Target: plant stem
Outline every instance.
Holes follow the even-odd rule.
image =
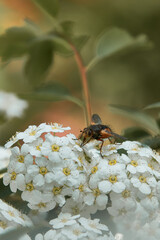
[[[84,109],[85,113],[86,121],[87,126],[89,126],[91,121],[91,107],[89,93],[87,78],[86,72],[86,68],[83,63],[83,61],[80,54],[76,48],[71,42],[70,45],[74,53],[75,59],[77,63],[81,77],[83,90],[83,95],[85,104]]]

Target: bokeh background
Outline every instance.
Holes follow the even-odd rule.
[[[112,27],[119,27],[128,31],[131,35],[136,36],[140,34],[146,34],[153,44],[152,48],[148,50],[134,51],[105,59],[96,65],[88,74],[88,81],[92,107],[92,111],[100,115],[104,123],[109,124],[117,133],[121,133],[122,129],[128,126],[136,125],[136,123],[124,117],[110,113],[108,106],[110,104],[120,104],[140,109],[149,104],[160,101],[160,83],[160,73],[159,69],[160,61],[160,1],[156,0],[152,1],[148,0],[143,1],[133,0],[111,0],[60,0],[60,9],[58,17],[60,21],[67,20],[71,20],[76,23],[75,32],[78,34],[86,34],[90,35],[90,39],[81,51],[83,59],[86,64],[91,60],[94,54],[94,48],[96,40],[101,33],[106,29]],[[61,123],[65,126],[71,126],[72,132],[78,135],[80,129],[85,128],[85,121],[83,111],[78,106],[73,103],[64,101],[51,103],[30,101],[28,109],[21,119],[15,119],[8,121],[0,126],[0,145],[3,145],[9,137],[17,131],[23,130],[29,125],[44,122],[57,122]],[[8,27],[15,26],[23,26],[25,18],[31,19],[38,24],[40,24],[45,31],[51,26],[44,14],[29,0],[0,0],[0,33],[2,34]],[[73,95],[77,97],[82,97],[80,77],[75,61],[73,57],[65,58],[55,55],[54,63],[47,76],[46,81],[58,81],[70,89]],[[25,58],[21,59],[16,59],[6,66],[1,68],[0,75],[0,89],[11,92],[19,93],[30,88],[23,74]],[[151,112],[154,116],[154,111]]]

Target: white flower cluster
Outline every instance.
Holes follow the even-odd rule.
[[[31,126],[23,132],[17,134],[5,146],[10,147],[18,142],[18,146],[13,147],[11,151],[12,153],[8,167],[8,171],[4,176],[4,185],[10,184],[10,188],[14,192],[18,190],[22,191],[22,199],[28,201],[28,206],[32,209],[42,212],[48,211],[52,209],[57,205],[61,207],[63,213],[69,212],[73,215],[81,214],[84,217],[89,217],[98,210],[103,210],[107,208],[110,215],[113,216],[115,222],[127,222],[133,215],[135,223],[139,212],[143,211],[145,217],[142,219],[143,214],[140,215],[143,226],[148,223],[155,220],[156,216],[152,217],[159,208],[160,196],[160,155],[147,146],[143,146],[140,142],[126,141],[122,143],[110,144],[103,146],[102,153],[103,157],[101,156],[99,148],[99,142],[95,140],[85,145],[82,150],[80,146],[80,140],[76,140],[75,136],[71,134],[62,137],[58,137],[56,133],[65,131],[70,129],[57,124],[47,124],[43,123],[37,127]]]
[[[20,212],[16,209],[6,203],[1,200],[0,201],[0,234],[6,232],[19,226],[31,226],[32,224],[31,220],[25,215]]]
[[[28,106],[28,103],[24,100],[19,99],[14,93],[9,93],[2,91],[0,91],[0,112],[4,113],[8,119],[15,117],[21,117],[24,111]]]
[[[98,141],[93,141],[85,145],[82,150],[79,142],[74,135],[69,134],[60,138],[55,134],[71,128],[64,128],[60,125],[56,124],[47,124],[43,123],[37,127],[31,126],[23,132],[19,133],[6,144],[6,147],[10,147],[17,142],[21,143],[21,147],[16,146],[11,149],[12,154],[8,168],[8,172],[4,176],[4,185],[10,184],[10,188],[14,193],[18,189],[22,191],[22,199],[28,201],[28,206],[32,209],[43,211],[48,211],[52,209],[57,205],[63,207],[61,212],[66,212],[70,211],[73,214],[81,214],[86,217],[91,213],[95,213],[98,210],[102,210],[106,208],[108,201],[108,197],[113,205],[107,209],[112,216],[118,217],[123,212],[132,212],[136,210],[137,200],[146,211],[154,211],[159,208],[160,176],[160,156],[154,152],[147,146],[143,146],[138,142],[125,141],[121,144],[110,144],[103,147],[103,158],[101,157],[99,149],[97,146]]]
[[[101,240],[114,240],[114,238],[111,232],[109,231],[107,226],[99,223],[99,219],[95,219],[93,220],[87,219],[78,215],[73,216],[69,213],[65,213],[65,214],[60,213],[58,217],[59,218],[54,219],[49,222],[53,229],[51,229],[48,231],[43,235],[40,233],[35,236],[35,240],[52,240],[50,239],[59,240],[76,240],[80,239],[85,240],[96,240],[94,239]],[[22,238],[21,240],[30,240],[32,239],[28,236],[24,236],[24,239]]]

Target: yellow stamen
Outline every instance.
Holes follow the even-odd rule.
[[[63,173],[67,176],[69,176],[71,172],[72,171],[68,168],[63,168]]]
[[[99,167],[96,166],[92,167],[91,172],[93,174],[95,174],[97,172],[98,168]]]
[[[100,191],[97,187],[96,189],[93,189],[93,193],[95,197],[96,195],[96,197],[100,195]]]
[[[54,187],[52,191],[54,195],[57,195],[61,193],[62,189],[62,187]]]
[[[78,229],[74,229],[73,232],[74,235],[79,236],[81,233],[82,232]]]
[[[8,214],[12,217],[16,216],[14,214],[14,212],[10,211],[9,212],[8,210]]]
[[[83,171],[83,166],[79,166],[78,165],[77,170],[82,171]]]
[[[44,176],[48,171],[46,167],[42,167],[39,169],[39,173],[43,175]]]
[[[42,203],[42,202],[37,205],[39,208],[45,208],[46,207],[46,203]]]
[[[0,221],[0,228],[4,228],[3,229],[7,228],[7,223],[6,223],[1,220]]]
[[[11,180],[15,180],[16,178],[16,174],[17,176],[16,172],[12,172],[11,175]]]
[[[34,130],[29,133],[30,136],[34,136],[36,133],[36,131]]]
[[[139,165],[138,164],[137,161],[132,160],[130,164],[135,167]]]
[[[122,197],[125,198],[131,197],[130,196],[130,191],[126,190],[125,189],[122,193]]]
[[[80,211],[78,207],[74,207],[73,209],[72,207],[72,211],[73,215],[77,215],[81,212]]]
[[[147,182],[145,177],[144,176],[140,176],[139,178],[140,182],[145,183]]]
[[[116,183],[117,181],[117,176],[112,175],[109,177],[109,181],[112,183]]]
[[[148,163],[148,167],[150,167],[153,171],[154,169],[154,168],[151,163]]]
[[[80,192],[83,192],[84,190],[84,186],[85,185],[81,184],[78,189],[79,189]]]
[[[42,150],[39,148],[43,145],[38,145],[37,147],[36,145],[36,150],[40,150],[38,151]]]
[[[114,159],[112,160],[111,160],[107,163],[110,165],[114,165],[118,162]]]
[[[27,185],[26,183],[26,190],[31,192],[34,188],[33,184],[32,183],[28,183]]]
[[[58,152],[60,148],[57,144],[53,144],[51,147],[52,151],[57,152]]]
[[[21,155],[19,156],[18,157],[18,161],[22,163],[24,162],[24,157],[25,156]]]

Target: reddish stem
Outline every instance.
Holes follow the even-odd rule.
[[[71,42],[70,45],[73,51],[74,51],[74,55],[78,66],[81,77],[82,83],[83,91],[85,106],[84,105],[85,110],[85,114],[87,126],[89,126],[89,125],[91,121],[91,107],[89,93],[87,78],[86,73],[86,69],[83,63],[83,61],[80,54],[79,53],[76,48]]]

